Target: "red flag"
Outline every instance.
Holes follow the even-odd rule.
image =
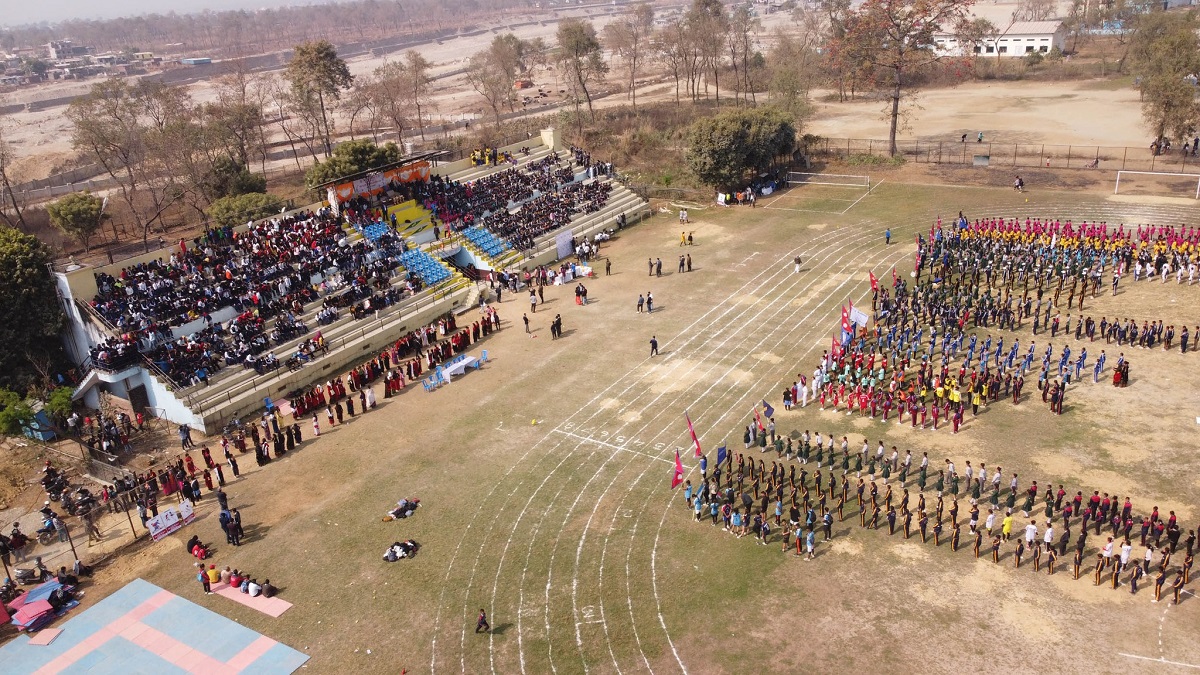
[[[843,304],[841,318],[841,330],[846,333],[852,332],[853,328],[850,319],[850,315],[849,311],[845,305]]]
[[[891,271],[893,283],[893,286],[896,286],[898,282],[898,276],[896,273],[895,267],[894,265]]]
[[[760,431],[764,431],[765,429],[764,425],[763,425],[756,405],[753,409],[754,414],[757,425]]]
[[[701,457],[702,455],[701,447],[697,437],[694,431],[693,425],[687,412],[685,410],[685,418],[687,421],[688,428],[695,447],[695,457]]]
[[[832,348],[831,352],[834,359],[840,358],[841,354],[841,346],[837,338],[831,338],[832,342]]]
[[[871,290],[877,292],[878,290],[878,282],[876,277],[873,272],[874,271],[869,271],[869,274]]]
[[[675,451],[675,466],[671,484],[671,488],[673,489],[679,486],[684,481],[684,471],[680,459],[678,450]]]

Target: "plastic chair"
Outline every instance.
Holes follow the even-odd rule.
[[[271,397],[265,397],[264,400],[265,410],[269,413],[273,412],[274,408],[274,405]]]
[[[482,350],[480,359],[479,363],[487,362],[488,360],[488,351],[486,350]]]
[[[423,379],[422,382],[423,387],[426,392],[431,392],[433,388],[430,383],[429,379]]]

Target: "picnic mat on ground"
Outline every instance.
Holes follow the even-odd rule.
[[[276,618],[292,607],[291,603],[277,597],[269,598],[261,596],[252,597],[248,594],[224,584],[219,583],[211,586],[213,592],[217,594]]]

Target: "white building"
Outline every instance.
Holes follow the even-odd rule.
[[[973,44],[966,44],[961,41],[959,36],[950,32],[940,31],[934,34],[935,48],[941,54],[951,56],[962,56],[973,54],[1012,57],[1022,57],[1034,52],[1046,54],[1057,47],[1060,52],[1066,49],[1066,30],[1060,20],[1016,22],[1001,36],[985,39]]]

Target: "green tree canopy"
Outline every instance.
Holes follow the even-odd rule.
[[[345,61],[339,57],[333,44],[325,40],[296,44],[286,71],[286,76],[291,85],[292,93],[296,100],[302,103],[302,109],[315,111],[314,123],[319,128],[327,157],[332,151],[332,124],[329,113],[332,103],[340,98],[341,91],[350,88],[353,78]]]
[[[794,150],[797,134],[795,118],[784,111],[773,108],[755,108],[728,111],[715,116],[698,120],[689,128],[687,158],[690,169],[705,183],[720,189],[731,189],[739,186],[749,173],[769,169],[777,157],[789,154]]]
[[[400,161],[404,154],[394,142],[378,145],[366,139],[343,142],[335,148],[331,157],[322,162],[317,162],[306,172],[306,181],[309,188],[314,189],[318,186],[351,175],[380,168]]]
[[[33,411],[30,405],[22,396],[8,389],[0,389],[0,434],[15,436],[23,434],[23,427],[27,426],[33,419]]]
[[[49,265],[52,261],[51,251],[35,237],[5,226],[0,226],[0,279],[5,280],[0,289],[0,386],[25,392],[39,375],[34,362],[44,362],[61,351],[59,335],[64,319]]]
[[[85,247],[85,251],[90,250],[90,240],[100,228],[103,222],[103,200],[87,191],[67,195],[47,206],[47,211],[53,225],[68,235],[76,239]]]
[[[215,226],[219,227],[243,225],[249,221],[266,217],[280,212],[283,203],[277,196],[261,193],[247,193],[239,195],[224,197],[213,201],[205,211]]]
[[[1196,86],[1186,79],[1200,72],[1200,42],[1196,39],[1200,24],[1194,11],[1185,14],[1153,12],[1138,16],[1130,45],[1131,70],[1138,79],[1142,98],[1144,120],[1156,138],[1171,137],[1177,140],[1186,137],[1194,132],[1200,119],[1200,109],[1196,101]]]
[[[230,157],[221,157],[215,160],[205,180],[207,189],[214,199],[252,193],[266,193],[266,179],[263,175],[250,172],[247,166]]]

